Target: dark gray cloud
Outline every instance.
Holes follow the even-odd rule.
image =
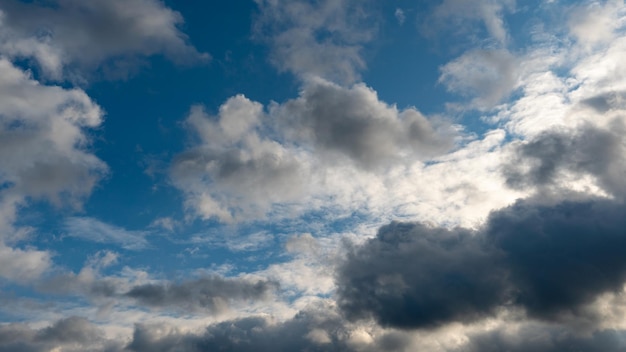
[[[626,196],[626,186],[622,179],[626,171],[626,127],[618,120],[610,124],[609,129],[600,128],[589,125],[582,126],[574,130],[563,130],[549,131],[519,145],[514,151],[515,155],[512,161],[503,167],[503,173],[509,186],[518,189],[522,189],[530,187],[551,188],[558,188],[567,179],[562,173],[572,173],[577,178],[583,175],[593,176],[604,190],[615,196]],[[605,97],[597,97],[589,103],[599,109],[603,109],[602,105],[606,103]]]
[[[273,323],[264,318],[254,317],[225,322],[210,326],[200,335],[184,334],[172,329],[169,334],[158,334],[154,332],[166,330],[150,325],[137,325],[134,333],[132,342],[128,345],[128,350],[137,352],[146,351],[236,351],[240,352],[287,351],[347,351],[351,350],[347,343],[348,332],[342,319],[327,308],[304,310],[293,318],[281,323]]]
[[[626,350],[626,331],[618,330],[605,330],[597,331],[587,336],[577,334],[558,327],[531,325],[509,331],[501,329],[480,334],[470,335],[469,342],[453,352],[525,352],[529,351],[538,352],[617,352]]]
[[[39,2],[23,2],[8,0],[1,0],[0,5],[0,13],[2,17],[0,40],[0,52],[11,57],[26,58],[34,58],[47,77],[54,79],[62,79],[68,73],[81,75],[80,71],[102,68],[117,75],[128,69],[128,59],[159,54],[164,54],[169,58],[178,62],[191,62],[208,56],[198,53],[195,48],[189,45],[186,36],[178,29],[184,20],[179,13],[168,8],[162,2],[153,0],[133,0],[129,1],[109,0],[86,1],[76,0],[48,0]]]
[[[62,319],[47,327],[39,329],[33,329],[25,324],[14,323],[0,326],[0,352],[40,352],[56,350],[71,351],[111,351],[122,351],[122,344],[119,342],[107,340],[101,330],[95,325],[83,318],[75,317],[71,317]]]
[[[278,288],[278,284],[270,281],[249,281],[241,279],[224,278],[217,276],[210,276],[194,280],[178,283],[145,284],[133,287],[123,295],[133,299],[139,304],[159,308],[176,308],[192,312],[202,311],[219,312],[227,308],[231,303],[239,301],[261,300],[267,298],[272,292]]]
[[[418,328],[435,326],[457,321],[466,322],[494,313],[497,309],[511,306],[523,308],[530,317],[560,322],[567,316],[579,314],[582,307],[591,303],[600,293],[620,291],[626,281],[626,258],[621,250],[626,247],[626,209],[625,204],[602,200],[583,202],[567,202],[552,206],[534,205],[528,202],[520,202],[510,207],[492,213],[484,227],[472,233],[459,229],[449,230],[430,228],[420,224],[393,224],[382,228],[376,237],[350,253],[346,261],[339,269],[337,279],[339,305],[349,319],[372,317],[385,326],[405,328]]]
[[[348,255],[348,259],[339,270],[337,282],[338,303],[349,318],[366,318],[372,314],[381,325],[405,328],[434,326],[452,321],[472,321],[492,312],[500,305],[506,302],[508,294],[507,290],[506,271],[502,268],[501,259],[488,250],[482,239],[465,230],[449,230],[427,227],[421,224],[393,223],[380,229],[377,237]]]
[[[442,153],[451,147],[453,132],[442,123],[440,131],[436,125],[414,108],[400,110],[379,100],[376,92],[363,84],[357,84],[348,89],[324,80],[316,79],[307,83],[302,90],[299,98],[288,101],[280,107],[274,107],[273,113],[279,116],[288,139],[295,140],[298,144],[306,142],[311,143],[316,150],[321,153],[340,155],[346,156],[360,166],[369,169],[396,162],[404,157],[415,158],[424,158]]]
[[[252,280],[240,278],[227,278],[215,275],[179,282],[167,281],[143,284],[133,284],[122,278],[116,277],[101,277],[96,273],[90,270],[83,270],[87,273],[82,272],[77,275],[70,273],[61,274],[48,278],[36,286],[37,290],[44,293],[63,294],[81,297],[100,303],[106,303],[112,300],[121,303],[133,303],[140,306],[148,307],[160,310],[202,314],[207,313],[220,313],[230,308],[233,304],[260,301],[269,299],[274,292],[278,290],[278,283],[266,280]]]

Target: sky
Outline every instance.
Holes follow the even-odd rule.
[[[91,0],[0,0],[0,351],[76,351],[278,351],[581,352],[626,350],[626,67],[626,8],[623,0],[237,0],[233,1]]]

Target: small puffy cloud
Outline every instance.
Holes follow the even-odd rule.
[[[440,68],[441,73],[439,82],[444,84],[449,91],[458,93],[462,95],[474,97],[473,104],[476,108],[489,109],[506,97],[516,88],[518,75],[518,59],[506,50],[473,50],[465,53],[458,58],[448,63]]]
[[[51,253],[33,249],[20,249],[7,247],[0,242],[0,277],[8,280],[25,283],[38,278],[52,267]]]
[[[405,11],[400,8],[396,8],[394,15],[400,25],[403,25],[406,19]]]
[[[149,244],[145,237],[150,233],[143,231],[131,231],[112,225],[105,223],[93,218],[77,217],[71,217],[66,220],[64,225],[65,235],[97,243],[118,245],[125,249],[134,250],[138,250],[147,248]]]
[[[419,328],[439,326],[455,322],[470,323],[495,314],[502,309],[521,307],[528,316],[549,321],[567,321],[568,317],[580,315],[583,307],[590,304],[603,293],[621,292],[626,279],[626,263],[620,249],[626,244],[623,228],[626,224],[626,208],[623,204],[605,200],[582,202],[566,202],[550,206],[535,205],[529,202],[520,202],[512,206],[492,213],[485,225],[474,233],[461,229],[450,230],[416,224],[396,223],[382,228],[376,237],[352,251],[338,271],[337,284],[338,303],[344,313],[351,319],[372,317],[381,325],[402,328]]]
[[[240,95],[230,99],[221,106],[217,122],[200,107],[193,107],[186,123],[200,139],[199,145],[180,154],[174,159],[170,173],[174,185],[186,193],[188,206],[204,218],[217,218],[225,222],[237,220],[243,215],[263,214],[272,203],[294,201],[301,193],[301,189],[306,179],[306,166],[300,159],[298,155],[286,149],[283,145],[260,134],[262,113],[261,105]]]
[[[362,46],[373,38],[376,30],[364,9],[369,1],[339,0],[326,0],[313,2],[305,0],[256,0],[259,10],[259,15],[254,26],[256,38],[269,44],[272,50],[271,59],[274,65],[281,71],[289,71],[301,77],[306,77],[312,75],[342,82],[352,82],[358,79],[359,73],[366,65],[361,55]]]
[[[70,80],[82,80],[85,73],[101,68],[106,73],[118,75],[125,70],[129,60],[163,53],[174,61],[187,62],[208,58],[207,54],[201,54],[188,43],[186,36],[179,28],[183,21],[182,16],[159,1],[151,0],[112,1],[102,0],[85,2],[78,0],[52,0],[45,3],[36,2],[30,3],[7,0],[0,4],[0,53],[13,58],[34,58],[46,77],[56,80],[62,80],[69,76]]]

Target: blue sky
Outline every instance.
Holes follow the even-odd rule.
[[[626,261],[618,249],[626,245],[625,222],[626,124],[626,7],[623,0],[539,1],[491,0],[374,1],[370,0],[246,0],[215,2],[141,0],[0,0],[0,351],[283,351],[592,351],[620,351],[626,348],[625,293]]]

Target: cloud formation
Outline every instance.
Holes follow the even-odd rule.
[[[512,206],[492,213],[483,228],[474,233],[461,229],[446,230],[417,224],[396,223],[382,228],[376,237],[350,253],[347,260],[339,269],[337,279],[339,305],[349,318],[372,317],[382,325],[403,328],[419,328],[437,326],[453,322],[470,322],[495,314],[497,309],[512,307],[523,308],[528,315],[535,318],[557,321],[568,315],[577,315],[581,306],[590,303],[602,293],[620,291],[626,281],[626,262],[619,251],[626,243],[623,229],[626,224],[626,206],[606,200],[584,202],[566,202],[551,206],[536,205],[529,202],[520,202]]]
[[[186,35],[178,29],[184,20],[181,15],[167,7],[160,1],[150,0],[113,1],[103,0],[86,2],[78,0],[55,0],[27,3],[10,0],[3,0],[0,4],[0,50],[3,54],[15,59],[34,58],[45,77],[55,80],[63,80],[68,79],[81,82],[95,70],[101,69],[105,74],[118,76],[129,67],[129,60],[164,53],[169,59],[180,62],[190,61],[209,58],[207,54],[202,54],[189,44]]]
[[[234,302],[263,300],[268,298],[278,288],[276,283],[267,281],[250,281],[242,279],[223,278],[216,275],[178,283],[149,283],[132,287],[124,296],[131,298],[141,305],[163,309],[175,308],[194,313],[205,311],[213,313],[219,313],[224,311]]]
[[[340,0],[327,0],[312,2],[304,0],[255,0],[259,8],[259,15],[254,26],[256,37],[262,41],[268,43],[272,51],[271,62],[281,71],[289,71],[300,77],[317,76],[330,80],[336,80],[342,83],[350,83],[358,80],[360,70],[366,67],[361,53],[363,45],[373,38],[377,29],[374,21],[370,18],[366,9],[371,6],[369,1]]]
[[[618,119],[609,124],[608,128],[602,128],[587,124],[575,129],[557,129],[543,133],[538,136],[516,146],[514,150],[514,156],[510,163],[504,165],[503,170],[508,185],[515,188],[528,188],[551,189],[567,188],[567,183],[587,175],[592,176],[600,187],[608,194],[622,199],[626,194],[626,190],[623,180],[623,176],[626,171],[626,146],[625,129],[622,121]],[[601,109],[607,104],[603,98],[596,97],[586,103]]]
[[[200,105],[192,108],[186,123],[199,141],[197,145],[175,157],[171,165],[170,175],[174,185],[186,193],[188,207],[204,218],[216,218],[224,222],[239,221],[243,218],[259,218],[271,211],[273,206],[281,204],[305,203],[308,199],[325,194],[330,170],[347,166],[350,170],[372,172],[384,171],[395,165],[402,165],[443,153],[453,145],[454,129],[444,121],[438,122],[429,120],[413,107],[401,110],[380,100],[375,91],[361,83],[345,88],[317,77],[304,85],[299,97],[280,104],[273,102],[265,112],[262,105],[240,95],[230,98],[220,107],[218,116],[209,116]]]

